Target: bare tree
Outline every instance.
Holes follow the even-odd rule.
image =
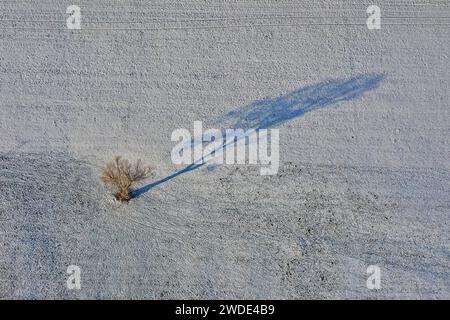
[[[153,168],[144,165],[140,159],[133,165],[127,160],[117,156],[114,160],[108,163],[102,170],[101,177],[101,181],[111,188],[116,199],[123,202],[128,202],[131,197],[132,188],[135,183],[150,177],[153,176]]]

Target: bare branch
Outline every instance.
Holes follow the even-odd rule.
[[[153,175],[153,168],[144,165],[140,159],[133,165],[127,160],[117,156],[102,169],[101,176],[101,181],[105,184],[109,186],[112,190],[116,199],[123,202],[128,202],[130,199],[130,195],[132,190],[132,186],[137,182],[141,181]]]

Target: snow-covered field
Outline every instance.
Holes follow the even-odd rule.
[[[417,0],[376,1],[382,12],[381,30],[369,30],[366,25],[368,1],[249,1],[142,1],[78,1],[82,16],[81,30],[66,30],[66,8],[73,3],[53,0],[0,1],[0,298],[75,298],[314,299],[450,298],[450,6],[447,1]],[[202,121],[205,128],[255,127],[280,129],[280,167],[277,175],[261,176],[257,165],[202,166],[173,176],[184,167],[171,162],[171,132],[182,127],[193,131],[194,121]],[[98,178],[101,167],[115,155],[142,160],[156,167],[155,183],[128,204],[117,204]],[[368,290],[366,268],[373,264],[381,269],[381,290]],[[66,285],[68,265],[81,267],[81,289],[69,290]]]

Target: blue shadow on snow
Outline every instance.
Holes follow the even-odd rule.
[[[279,125],[312,111],[333,106],[339,103],[351,100],[360,97],[366,92],[377,88],[385,76],[382,74],[369,74],[358,76],[347,80],[339,79],[329,80],[316,84],[303,87],[280,97],[260,100],[224,115],[219,121],[222,125],[227,124],[227,128],[256,129],[254,130],[265,129]],[[185,173],[192,171],[204,165],[204,162],[194,163],[162,179],[137,189],[132,192],[131,197],[135,198],[155,187]]]

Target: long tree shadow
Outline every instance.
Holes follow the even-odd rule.
[[[303,115],[308,112],[337,105],[338,103],[348,101],[360,97],[366,92],[377,88],[384,78],[384,74],[367,74],[348,79],[339,79],[329,80],[316,84],[300,88],[285,95],[275,98],[271,98],[258,101],[226,114],[214,122],[224,128],[239,128],[247,130],[252,129],[256,130],[269,128],[286,122]],[[205,164],[202,158],[180,170],[162,179],[137,189],[132,192],[131,197],[135,198],[155,187],[185,173],[195,170]]]

